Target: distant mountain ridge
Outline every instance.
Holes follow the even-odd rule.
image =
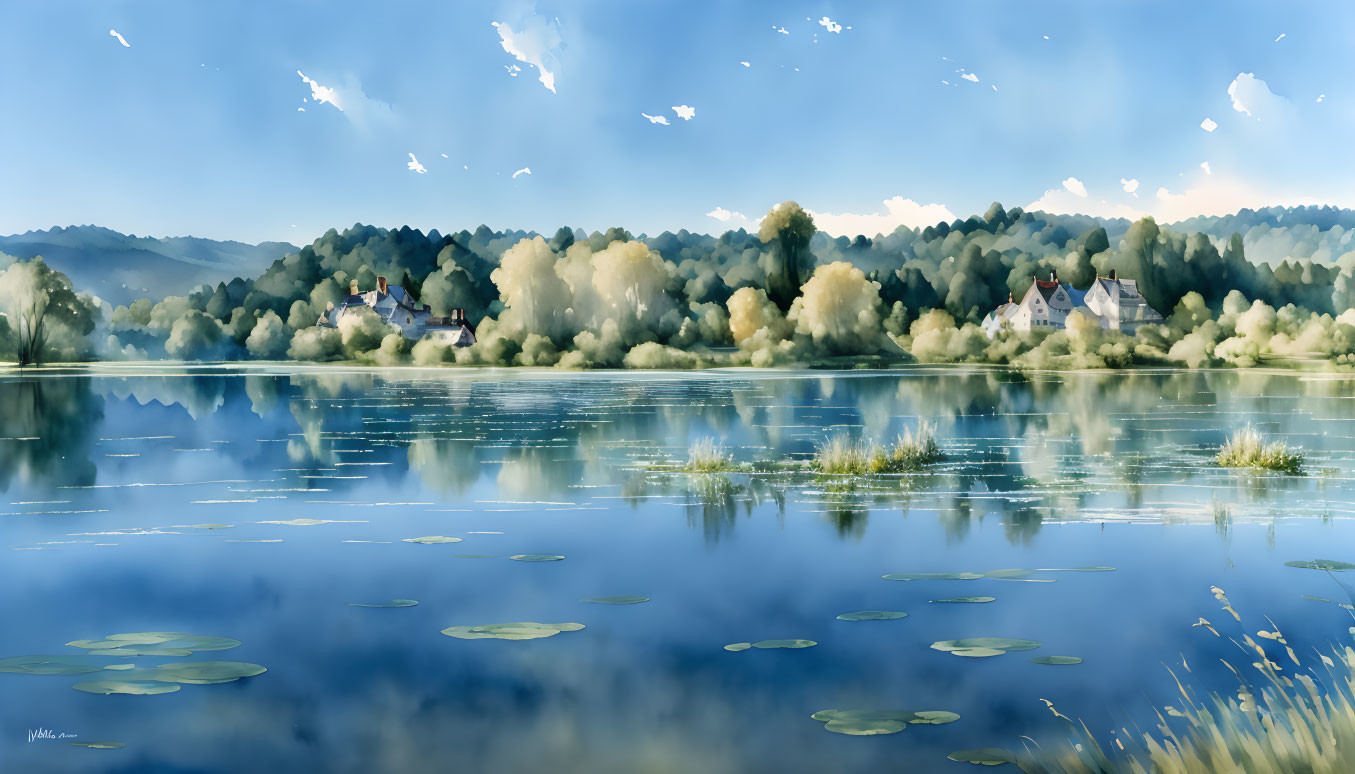
[[[161,298],[168,295],[183,295],[205,283],[215,284],[239,276],[256,276],[275,260],[299,250],[297,246],[283,242],[265,242],[254,245],[235,241],[221,241],[188,236],[159,238],[124,234],[105,227],[86,225],[53,228],[0,237],[0,252],[20,258],[43,256],[47,263],[69,276],[78,289],[88,291],[113,304],[125,304],[140,297]]]

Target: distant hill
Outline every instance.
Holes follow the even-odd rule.
[[[266,242],[255,245],[232,241],[221,241],[192,237],[139,237],[96,226],[71,226],[0,237],[0,252],[21,258],[43,256],[47,263],[69,276],[78,289],[88,291],[113,304],[124,304],[141,297],[157,299],[170,295],[183,295],[204,283],[215,283],[233,278],[258,276],[273,261],[300,248],[286,242]]]

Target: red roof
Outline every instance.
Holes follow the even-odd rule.
[[[1056,281],[1045,281],[1035,280],[1038,287],[1045,288],[1053,288],[1057,287],[1059,283]]]

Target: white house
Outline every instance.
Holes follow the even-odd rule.
[[[1100,319],[1103,327],[1134,335],[1141,326],[1147,324],[1159,324],[1163,322],[1163,315],[1149,305],[1139,292],[1135,280],[1118,280],[1113,269],[1107,277],[1098,277],[1085,295],[1085,303]]]
[[[450,317],[434,317],[429,306],[420,304],[401,286],[388,286],[386,277],[377,277],[377,289],[359,293],[357,281],[351,283],[349,296],[336,307],[331,303],[317,321],[317,325],[336,327],[344,314],[365,307],[369,308],[383,320],[396,326],[406,338],[415,339],[431,336],[456,346],[469,346],[476,341],[473,330],[464,316],[464,310],[456,309]]]
[[[1162,315],[1150,307],[1139,293],[1135,281],[1118,280],[1113,270],[1108,277],[1098,277],[1089,291],[1078,291],[1068,284],[1059,282],[1052,271],[1048,281],[1035,280],[1019,304],[1008,301],[983,318],[982,327],[990,338],[994,338],[1004,326],[1023,332],[1041,328],[1066,328],[1068,316],[1075,310],[1097,320],[1102,328],[1121,331],[1132,336],[1141,325],[1162,322]]]

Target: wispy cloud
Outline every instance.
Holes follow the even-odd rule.
[[[1206,161],[1199,165],[1206,175],[1212,175],[1212,170],[1208,162]]]
[[[746,68],[750,68],[752,64],[748,61],[740,61],[740,64]]]
[[[563,41],[557,20],[548,20],[537,13],[527,13],[510,23],[506,21],[490,22],[498,31],[502,48],[516,60],[537,68],[541,84],[552,93],[556,93],[556,74],[559,52]],[[515,76],[520,72],[514,65],[509,74]]]
[[[532,173],[531,169],[527,167],[524,167],[513,172],[511,177],[515,179],[521,175],[531,175]]]
[[[723,223],[728,223],[734,220],[747,221],[746,217],[741,213],[733,211],[718,206],[706,214],[707,216],[715,219]]]
[[[1136,219],[1142,216],[1143,212],[1128,205],[1110,202],[1104,199],[1091,199],[1084,184],[1076,178],[1071,177],[1063,181],[1060,188],[1046,190],[1041,197],[1023,208],[1029,211],[1040,211],[1057,214],[1081,214],[1097,217]],[[1122,178],[1120,186],[1128,192],[1131,185],[1135,191],[1138,187],[1138,182]]]
[[[666,125],[671,125],[667,117],[663,115],[651,115],[643,112],[640,114],[652,124]]]
[[[426,169],[417,159],[414,153],[410,152],[409,155],[410,160],[407,164],[407,168],[410,170],[420,174],[426,173]]]
[[[679,105],[672,108],[679,119],[690,120],[695,116],[695,108],[687,105]]]
[[[308,77],[301,71],[297,69],[297,74],[311,88],[311,99],[313,99],[318,103],[323,104],[327,103],[333,105],[337,110],[343,111],[343,107],[340,103],[335,89],[323,86],[316,81]]]
[[[1281,33],[1279,36],[1274,39],[1274,42],[1278,42],[1282,39],[1286,37],[1286,33]]]
[[[841,24],[834,21],[827,16],[823,16],[817,23],[831,33],[840,33],[843,28]]]
[[[895,196],[882,202],[885,211],[873,213],[832,213],[811,211],[816,227],[820,230],[835,236],[846,236],[890,234],[900,226],[915,228],[933,225],[941,221],[953,221],[957,216],[944,205],[937,203],[923,204],[901,196]]]
[[[976,74],[971,72],[961,74],[961,78],[974,83],[978,83],[980,79]]]
[[[110,35],[116,38],[117,41],[124,47],[130,48],[130,45],[121,34],[119,34],[116,30],[110,29],[109,32]]]
[[[1229,85],[1227,92],[1236,111],[1251,117],[1260,119],[1266,114],[1283,106],[1287,101],[1272,92],[1265,81],[1255,77],[1254,73],[1240,73]]]

